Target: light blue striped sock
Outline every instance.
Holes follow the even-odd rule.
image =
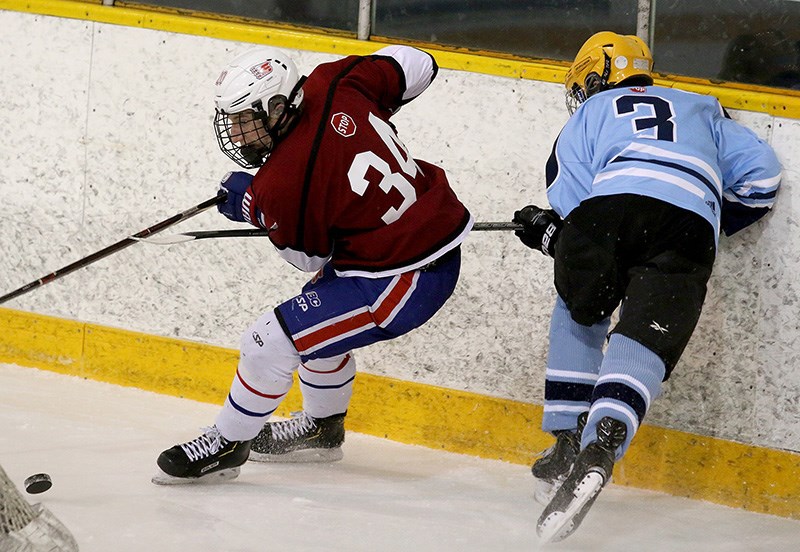
[[[544,411],[542,429],[549,432],[564,429],[575,429],[577,425],[577,416],[589,409],[591,395],[603,357],[602,350],[610,322],[609,318],[590,327],[579,324],[573,320],[563,300],[558,296],[552,315],[550,330],[550,343],[546,373]]]
[[[623,456],[652,402],[660,395],[665,366],[661,358],[651,350],[637,342],[621,334],[613,334],[610,339],[608,348],[600,368],[599,375],[592,398],[592,404],[580,447],[585,448],[588,444],[597,440],[596,425],[603,417],[609,416],[625,423],[627,427],[627,438],[617,452],[617,461]]]

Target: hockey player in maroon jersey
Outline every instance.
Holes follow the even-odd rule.
[[[472,228],[473,218],[451,189],[443,169],[410,156],[389,118],[403,105],[424,92],[439,70],[432,56],[413,47],[388,46],[369,56],[351,56],[318,66],[307,78],[301,77],[290,57],[276,49],[260,47],[235,58],[223,71],[216,83],[216,133],[221,150],[241,167],[259,171],[228,173],[219,188],[228,197],[218,210],[228,218],[269,230],[272,243],[283,258],[302,271],[318,272],[300,294],[263,314],[242,336],[239,365],[228,396],[214,424],[198,438],[164,451],[157,460],[162,472],[152,479],[158,484],[234,479],[244,461],[287,462],[332,461],[341,459],[345,418],[355,375],[354,349],[402,335],[425,323],[443,306],[455,287],[460,272],[460,244]],[[303,398],[303,412],[287,421],[267,422],[292,385],[293,372],[297,369]]]

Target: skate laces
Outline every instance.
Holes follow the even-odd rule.
[[[293,412],[291,419],[281,422],[270,423],[270,426],[273,438],[277,441],[297,439],[317,426],[313,418],[309,416],[304,412]]]
[[[597,442],[603,449],[613,453],[624,442],[627,437],[627,427],[624,423],[609,417],[604,417],[597,425]]]
[[[180,445],[181,449],[185,452],[190,461],[195,461],[216,454],[228,441],[221,436],[216,426],[203,428],[203,435],[189,442]]]

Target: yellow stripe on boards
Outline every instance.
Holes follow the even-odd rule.
[[[0,9],[85,20],[256,44],[268,44],[279,47],[344,55],[356,54],[361,55],[370,54],[388,42],[413,43],[407,40],[376,37],[363,41],[349,37],[352,33],[274,24],[220,15],[123,3],[113,6],[105,6],[97,2],[85,2],[65,0],[0,0]],[[435,54],[438,63],[442,68],[563,84],[568,63],[549,61],[534,61],[523,57],[430,44],[414,44]],[[775,116],[800,119],[800,91],[776,89],[740,84],[721,84],[707,80],[667,75],[656,79],[657,84],[714,96],[727,108],[767,113]]]
[[[215,404],[223,403],[235,372],[239,352],[223,348],[0,308],[0,362],[33,367]],[[353,397],[346,421],[347,429],[401,442],[520,464],[520,484],[533,485],[528,469],[535,453],[549,446],[553,439],[539,431],[543,407],[534,405],[363,373],[356,375]],[[645,425],[640,428],[624,461],[615,468],[616,483],[800,520],[800,454],[737,443]],[[301,408],[301,398],[296,384],[278,412],[281,417]]]
[[[800,519],[800,454],[706,437],[668,429],[644,425],[636,435],[625,459],[614,472],[614,483],[665,492],[677,496],[684,496],[757,512]]]
[[[10,363],[40,368],[65,374],[81,375],[83,354],[84,324],[79,322],[32,314],[0,308],[0,362]]]

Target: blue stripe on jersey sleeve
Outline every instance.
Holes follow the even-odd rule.
[[[777,192],[777,190],[766,192],[755,192],[747,194],[741,194],[734,192],[730,192],[731,195],[745,203],[748,199],[752,200],[775,199]]]

